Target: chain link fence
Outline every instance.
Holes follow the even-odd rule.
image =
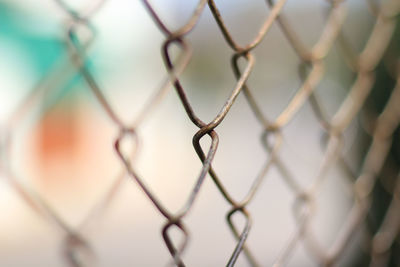
[[[107,0],[89,1],[87,6],[72,8],[67,1],[54,0],[68,19],[64,26],[64,44],[69,58],[60,59],[6,120],[1,129],[1,172],[21,199],[41,217],[58,228],[65,237],[61,245],[67,266],[98,266],[97,254],[90,241],[83,235],[88,224],[102,219],[102,214],[117,195],[122,186],[129,187],[123,180],[127,178],[145,194],[152,207],[164,220],[158,235],[170,254],[169,265],[186,266],[185,253],[193,240],[191,226],[187,218],[197,211],[195,203],[200,197],[207,198],[208,191],[203,190],[205,181],[210,181],[229,206],[226,216],[226,227],[230,229],[236,241],[229,257],[222,259],[229,266],[267,266],[247,242],[252,233],[252,226],[257,223],[254,213],[266,213],[272,221],[275,215],[268,211],[249,208],[258,194],[264,194],[262,183],[275,171],[279,178],[278,182],[288,190],[293,198],[292,205],[296,226],[293,232],[275,229],[286,241],[273,258],[273,266],[287,266],[300,246],[304,248],[311,265],[334,266],[350,264],[362,266],[399,266],[400,195],[398,133],[400,114],[399,36],[398,31],[400,4],[398,0],[381,1],[365,0],[373,21],[373,26],[360,52],[354,48],[346,35],[345,22],[348,17],[348,1],[325,1],[324,25],[317,40],[311,45],[295,30],[302,21],[294,21],[285,11],[286,0],[269,0],[264,3],[268,15],[258,29],[242,27],[249,32],[256,32],[253,38],[243,42],[238,42],[218,1],[200,0],[185,23],[172,29],[159,13],[157,5],[145,0],[140,2],[165,39],[160,46],[166,75],[162,84],[131,122],[127,123],[119,116],[93,71],[93,63],[90,59],[90,49],[98,37],[95,17],[99,11],[107,9]],[[78,226],[71,226],[39,192],[19,178],[10,155],[16,130],[21,123],[53,88],[63,86],[74,73],[79,73],[118,133],[112,144],[123,169]],[[169,90],[174,90],[186,113],[187,118],[197,129],[193,135],[192,144],[195,152],[202,163],[191,189],[177,211],[172,211],[158,196],[137,169],[136,162],[141,142],[141,130],[164,100]],[[231,55],[231,70],[236,79],[236,83],[217,113],[210,119],[203,118],[192,104],[184,78],[196,47],[189,40],[207,9],[212,12],[213,23],[217,25]],[[214,158],[219,152],[219,128],[237,102],[238,95],[242,95],[261,129],[261,144],[268,157],[254,177],[245,177],[252,182],[241,199],[233,193],[214,165]],[[260,44],[271,41],[267,38],[272,27],[277,27],[298,58],[301,84],[281,111],[275,116],[265,113],[263,107],[275,103],[275,98],[261,99],[255,95],[249,80],[260,59],[256,54]],[[322,139],[314,140],[323,150],[321,161],[316,163],[315,172],[309,183],[302,182],[302,177],[295,174],[281,152],[281,146],[289,139],[284,130],[306,106],[311,107],[312,113],[318,124]],[[318,198],[329,179],[339,179],[345,193],[351,200],[351,206],[342,220],[340,229],[328,246],[322,245],[318,235],[313,229],[313,221],[318,211]],[[324,85],[322,81],[332,70],[327,62],[328,56],[333,50],[346,64],[345,72],[354,78],[351,86],[344,88],[346,93],[339,106],[332,112],[327,111],[328,99],[319,92]],[[360,164],[353,164],[348,154],[347,133],[355,122],[358,132],[353,141],[362,147]],[[331,177],[330,172],[335,168],[340,169],[340,177]],[[238,125],[236,132],[249,130]],[[271,202],[282,201],[264,195]],[[219,246],[212,248],[218,258]],[[355,239],[359,240],[356,249],[352,248]],[[152,265],[152,255],[148,255],[148,264]],[[133,148],[126,150],[126,142]],[[213,247],[213,241],[209,239],[208,244]],[[211,68],[214,62],[205,63]],[[263,228],[270,228],[267,221]],[[246,259],[238,264],[238,258]],[[197,251],[203,257],[209,256]],[[184,146],[192,146],[188,141]],[[353,258],[343,262],[343,258]],[[271,242],[266,238],[264,244]],[[274,90],[266,87],[262,90]],[[142,254],[147,251],[136,251]]]

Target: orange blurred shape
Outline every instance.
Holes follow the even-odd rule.
[[[38,149],[40,161],[44,164],[56,158],[60,159],[61,158],[68,161],[73,159],[77,150],[78,142],[78,134],[76,118],[74,118],[73,110],[66,108],[58,108],[58,107],[44,115],[44,116],[40,122],[38,137]]]
[[[74,183],[78,175],[80,146],[82,146],[79,118],[79,113],[78,108],[71,99],[65,99],[58,103],[50,109],[45,112],[39,122],[35,130],[34,137],[34,147],[35,163],[37,167],[39,183],[45,186],[46,190],[54,190],[57,188],[61,189],[68,184]]]

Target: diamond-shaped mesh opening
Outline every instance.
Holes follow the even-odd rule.
[[[398,0],[376,1],[333,1],[313,0],[306,3],[282,0],[222,2],[218,0],[168,1],[46,1],[39,4],[32,0],[3,0],[0,6],[0,88],[0,206],[3,210],[0,226],[4,231],[0,261],[1,266],[22,266],[32,264],[42,266],[167,266],[394,266],[398,264],[399,192],[399,157],[398,140],[400,91],[398,69],[398,16],[400,9]]]

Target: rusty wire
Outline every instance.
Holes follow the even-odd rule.
[[[344,158],[343,134],[364,107],[375,82],[375,70],[382,60],[393,35],[400,10],[399,0],[388,1],[381,5],[367,0],[371,13],[375,18],[375,24],[361,52],[357,53],[347,42],[343,27],[347,12],[347,1],[330,1],[324,28],[318,39],[311,48],[307,47],[291,25],[283,10],[287,0],[265,0],[265,6],[269,13],[254,38],[243,45],[238,44],[225,21],[217,3],[212,0],[200,0],[187,22],[175,30],[170,29],[147,0],[141,1],[165,39],[161,47],[166,73],[164,80],[151,99],[130,123],[125,123],[117,114],[86,64],[91,44],[96,41],[96,26],[90,22],[100,8],[107,8],[104,1],[98,1],[80,10],[75,10],[62,0],[54,0],[70,19],[65,25],[65,38],[68,54],[31,92],[11,116],[5,128],[6,137],[1,148],[6,160],[2,159],[2,170],[18,193],[38,214],[46,218],[60,229],[65,236],[65,249],[66,261],[72,266],[91,266],[95,264],[95,253],[82,234],[85,225],[108,206],[121,184],[123,177],[129,176],[145,194],[154,207],[165,219],[161,235],[175,265],[185,266],[182,256],[190,237],[190,229],[185,222],[186,215],[191,211],[208,174],[230,207],[226,217],[227,223],[237,241],[230,258],[226,260],[228,266],[234,266],[242,251],[251,266],[264,266],[246,245],[247,236],[251,235],[252,217],[248,207],[272,167],[276,167],[284,184],[289,188],[294,196],[293,212],[298,227],[288,240],[286,245],[277,256],[273,266],[286,266],[299,242],[303,242],[311,258],[319,265],[329,266],[336,265],[352,238],[365,221],[373,199],[373,190],[390,150],[394,133],[400,123],[400,77],[398,64],[390,64],[390,71],[396,80],[396,85],[383,111],[370,123],[372,140],[360,172],[354,173],[348,169]],[[7,162],[7,150],[12,144],[13,129],[37,102],[38,95],[45,94],[58,84],[62,84],[77,71],[82,75],[88,87],[119,132],[114,142],[114,147],[122,165],[122,171],[108,190],[78,227],[72,227],[37,193],[20,182]],[[151,111],[160,104],[167,91],[174,88],[190,120],[198,129],[193,138],[193,146],[203,165],[190,193],[178,212],[173,213],[158,198],[138,174],[133,163],[136,152],[126,156],[120,147],[124,139],[132,139],[136,150],[141,139],[137,133],[143,122],[151,115]],[[201,120],[193,108],[180,79],[191,59],[192,47],[187,38],[199,21],[207,5],[227,44],[232,51],[231,64],[237,82],[218,113],[209,122]],[[241,92],[262,128],[261,138],[267,158],[244,198],[239,200],[225,187],[212,164],[214,157],[217,152],[219,139],[217,130]],[[261,105],[253,95],[248,80],[255,66],[256,57],[253,50],[262,42],[273,24],[278,25],[306,70],[301,76],[302,83],[289,103],[276,118],[269,118],[262,112]],[[279,154],[284,137],[282,133],[286,126],[306,103],[310,103],[327,139],[324,145],[324,155],[316,175],[309,187],[302,187],[291,173]],[[316,211],[316,196],[327,178],[327,172],[338,163],[348,172],[347,183],[353,195],[353,206],[334,242],[327,248],[322,247],[312,229],[313,216]],[[342,104],[330,118],[326,113],[323,104],[316,90],[325,74],[325,60],[334,44],[338,45],[349,68],[355,74],[355,80]],[[383,266],[389,262],[392,244],[398,241],[400,225],[400,180],[396,175],[391,201],[383,221],[378,230],[371,234],[369,250],[371,266]],[[182,243],[176,245],[170,236],[171,227],[179,229],[185,237]],[[238,229],[231,218],[236,214],[242,216],[246,222],[243,229]],[[173,60],[169,50],[173,44],[180,48],[178,59]],[[212,139],[208,150],[203,149],[199,142],[207,135]],[[84,29],[88,34],[84,37],[77,32]],[[246,62],[244,67],[239,66],[240,59]],[[274,136],[273,141],[268,141],[270,136]]]

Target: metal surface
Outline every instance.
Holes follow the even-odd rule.
[[[368,1],[372,13],[375,18],[375,25],[361,52],[357,53],[350,47],[342,30],[347,10],[347,1],[328,1],[329,7],[324,28],[319,38],[311,48],[307,47],[290,24],[283,11],[286,0],[267,0],[264,7],[269,10],[269,14],[253,39],[242,45],[236,41],[222,15],[217,3],[211,0],[201,0],[186,23],[175,30],[169,29],[148,0],[141,1],[154,23],[165,36],[162,51],[165,67],[168,73],[162,85],[131,124],[126,124],[117,114],[86,64],[86,51],[96,39],[96,26],[90,21],[99,9],[108,7],[101,0],[82,10],[75,10],[63,1],[55,0],[59,7],[69,15],[70,19],[66,26],[65,32],[70,62],[75,66],[75,70],[62,60],[32,92],[10,117],[7,126],[2,130],[6,134],[1,148],[3,156],[1,169],[20,196],[39,214],[57,226],[65,236],[65,257],[70,266],[93,266],[96,253],[80,234],[85,224],[103,211],[117,192],[124,175],[128,174],[146,195],[156,209],[166,220],[160,233],[175,265],[186,266],[181,256],[187,246],[190,236],[185,219],[197,198],[205,180],[210,177],[231,208],[226,217],[227,224],[238,242],[225,266],[234,266],[239,255],[243,252],[251,266],[264,266],[246,245],[247,236],[251,235],[252,217],[248,207],[272,167],[276,167],[284,183],[295,196],[294,211],[298,229],[292,234],[285,247],[277,257],[274,266],[285,266],[290,259],[299,243],[303,243],[315,263],[322,266],[334,266],[344,253],[351,238],[366,221],[373,197],[373,190],[380,177],[400,120],[400,78],[398,59],[391,59],[390,71],[397,82],[389,100],[381,113],[369,121],[371,140],[362,168],[348,180],[348,186],[353,195],[354,203],[332,245],[326,249],[321,246],[310,225],[315,212],[316,196],[327,178],[327,173],[334,164],[341,164],[346,170],[346,161],[343,156],[343,136],[352,121],[358,117],[375,82],[375,70],[384,57],[387,48],[393,36],[400,10],[399,0],[386,1],[380,6],[372,1]],[[77,70],[83,75],[87,85],[119,132],[115,142],[115,149],[124,167],[119,176],[106,194],[91,211],[78,228],[72,228],[37,194],[20,183],[7,162],[7,147],[11,145],[14,127],[35,103],[37,96],[71,76]],[[193,146],[203,165],[190,193],[178,213],[171,212],[148,186],[143,178],[139,176],[132,161],[135,156],[135,149],[131,155],[125,155],[120,146],[124,139],[132,139],[136,148],[141,140],[136,131],[151,114],[152,110],[161,103],[166,92],[174,88],[190,120],[198,129],[193,138]],[[232,50],[232,69],[237,81],[219,112],[209,121],[202,120],[192,106],[180,79],[192,57],[192,45],[186,41],[208,6],[226,42]],[[261,137],[265,150],[269,156],[243,199],[238,199],[226,188],[212,164],[215,155],[218,151],[218,127],[225,118],[241,92],[244,95],[257,120],[264,130]],[[265,38],[273,24],[277,24],[297,55],[303,67],[309,71],[302,75],[302,83],[284,110],[275,118],[268,118],[260,108],[261,103],[253,95],[247,81],[253,69],[256,58],[253,51]],[[280,155],[283,129],[291,122],[296,114],[306,103],[310,103],[326,137],[322,163],[310,186],[304,189],[292,176]],[[351,71],[357,76],[341,106],[331,118],[327,116],[319,97],[315,91],[325,74],[325,60],[334,44],[339,45]],[[382,224],[376,232],[372,233],[367,247],[371,266],[385,266],[388,262],[393,244],[399,242],[400,216],[400,179],[397,177],[390,193],[392,197]],[[172,228],[178,229],[184,237],[183,243],[176,244],[169,235]],[[242,216],[245,221],[243,230],[236,227],[231,216]],[[169,50],[173,44],[180,48],[179,58],[173,60]],[[206,151],[199,143],[207,134],[212,140]],[[77,32],[84,29],[90,33],[84,40]],[[239,60],[245,61],[245,66],[239,67]]]

